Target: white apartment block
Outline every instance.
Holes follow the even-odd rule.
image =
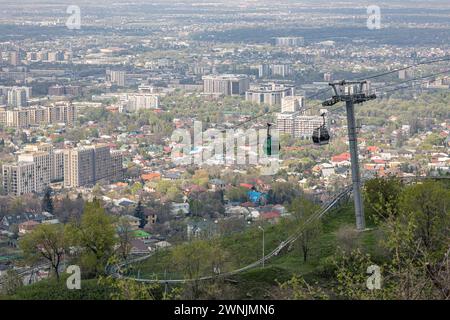
[[[250,82],[248,76],[244,75],[222,74],[224,75],[208,75],[203,77],[204,93],[208,94],[217,95],[224,95],[228,96],[235,95],[242,95],[248,90]]]
[[[131,93],[123,95],[122,99],[125,103],[124,110],[128,112],[134,112],[143,109],[155,109],[159,108],[159,97],[157,94],[143,93]]]
[[[287,47],[291,47],[302,46],[304,43],[304,38],[302,37],[276,37],[275,40],[275,44],[276,46]]]
[[[64,154],[63,150],[55,150],[53,153],[52,177],[51,180],[54,181],[63,181],[64,179]]]
[[[35,191],[35,167],[34,163],[26,162],[21,162],[14,164],[6,164],[2,166],[3,182],[3,188],[4,192],[10,195],[19,196],[25,194],[30,193]]]
[[[98,145],[96,146],[86,146],[65,150],[64,151],[64,186],[70,188],[89,185],[93,185],[98,182],[118,180],[122,178],[123,171],[122,168],[122,154],[118,152],[112,152],[108,146]]]
[[[9,92],[13,90],[21,90],[25,91],[26,95],[26,99],[29,100],[32,96],[32,87],[20,86],[0,86],[0,95],[6,96],[7,98]]]
[[[293,75],[294,71],[291,65],[289,64],[262,64],[258,66],[258,75],[260,78],[263,77],[277,76],[282,77],[288,77]]]
[[[245,94],[246,101],[249,101],[260,104],[277,105],[281,105],[283,98],[294,95],[295,90],[294,86],[271,83],[252,87]]]
[[[292,95],[294,96],[287,96],[282,98],[281,103],[281,112],[284,113],[292,113],[296,112],[305,107],[305,98],[302,96],[296,96]]]
[[[320,116],[314,116],[302,115],[298,112],[293,113],[277,113],[277,129],[279,133],[288,134],[296,138],[307,139],[311,138],[314,130],[315,129],[323,124],[323,118]],[[326,122],[327,124],[327,117]]]
[[[14,164],[8,164],[3,166],[3,186],[6,193],[14,195],[21,195],[26,193],[35,192],[39,193],[44,192],[48,185],[53,181],[60,181],[64,179],[63,160],[63,155],[62,150],[54,150],[52,144],[26,145],[18,156],[18,161]]]
[[[58,105],[31,107],[24,109],[4,110],[0,110],[0,123],[7,127],[20,128],[26,128],[32,125],[43,125],[60,123],[64,123],[67,125],[74,125],[77,115],[77,111],[75,106],[71,104],[56,104]]]
[[[18,163],[24,162],[33,163],[34,165],[34,186],[33,191],[38,193],[43,192],[50,183],[51,179],[52,163],[52,157],[49,152],[41,151],[36,152],[20,154],[18,157]]]
[[[125,86],[126,82],[126,75],[125,71],[115,71],[111,70],[110,72],[109,70],[109,76],[107,71],[107,78],[109,78],[110,82],[117,85],[122,87]]]

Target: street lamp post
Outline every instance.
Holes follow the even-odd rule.
[[[261,230],[262,230],[263,237],[262,240],[263,238],[262,245],[262,266],[264,269],[265,265],[265,231],[263,227],[259,226],[257,227]]]

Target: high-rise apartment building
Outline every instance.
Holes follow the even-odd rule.
[[[297,96],[291,95],[293,96],[287,96],[282,98],[281,103],[281,112],[284,113],[293,113],[298,111],[305,106],[305,98],[302,96]]]
[[[277,105],[281,105],[281,100],[285,97],[294,95],[295,87],[290,85],[287,85],[271,83],[252,87],[246,93],[246,100],[249,101],[260,104]]]
[[[155,109],[159,108],[159,96],[155,94],[145,93],[129,93],[124,96],[124,101],[125,105],[124,110],[128,112],[134,112],[143,109]]]
[[[71,126],[75,124],[77,113],[75,105],[65,103],[63,104],[58,104],[44,107],[40,106],[36,107],[31,107],[24,109],[4,110],[0,110],[0,123],[7,127],[20,128],[26,128],[32,125],[43,125],[61,123]]]
[[[260,78],[265,77],[277,76],[280,77],[287,77],[292,76],[294,72],[292,66],[289,64],[262,64],[258,66],[258,75]]]
[[[289,96],[282,99],[281,113],[276,114],[277,118],[276,122],[279,133],[288,134],[296,138],[308,139],[312,136],[314,129],[315,129],[323,124],[323,117],[320,115],[306,115],[301,113],[305,105],[305,98],[302,96]],[[321,109],[319,114],[325,113],[326,115],[327,110]],[[325,115],[326,126],[328,122],[328,118]]]
[[[248,90],[250,82],[248,76],[244,75],[222,74],[224,75],[209,75],[203,77],[204,89],[204,93],[208,94],[217,95],[224,95],[228,96],[235,95],[242,95]]]
[[[89,185],[93,185],[100,181],[108,181],[117,180],[122,178],[122,154],[115,152],[111,153],[109,146],[96,145],[98,146],[86,146],[69,149],[64,151],[64,186],[69,188]]]
[[[20,63],[20,55],[18,51],[13,51],[9,53],[9,64],[15,66],[19,65]]]
[[[119,86],[124,87],[126,83],[126,75],[125,71],[118,71],[110,70],[109,73],[109,77],[107,71],[107,77],[111,83],[116,85]]]
[[[15,108],[19,108],[27,106],[27,94],[26,90],[22,88],[16,87],[8,91],[8,105]]]
[[[32,87],[22,86],[0,86],[0,95],[5,96],[7,97],[9,92],[15,89],[15,90],[20,89],[25,91],[26,93],[26,99],[28,100],[31,98],[32,94]]]
[[[29,163],[34,163],[34,183],[33,192],[37,192],[39,193],[44,191],[51,181],[53,160],[51,152],[41,151],[37,151],[33,152],[28,152],[18,155],[18,163],[24,162]]]
[[[64,151],[62,150],[55,150],[52,155],[53,160],[52,171],[52,181],[63,181],[64,179]]]
[[[2,166],[3,189],[5,193],[16,196],[18,196],[29,193],[34,192],[35,186],[35,167],[34,163],[30,162],[20,162],[15,164],[6,164]]]
[[[304,43],[304,38],[302,37],[276,37],[275,40],[275,44],[276,46],[287,47],[291,47],[302,46]]]

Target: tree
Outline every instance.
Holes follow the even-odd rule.
[[[291,203],[293,199],[297,198],[301,195],[301,191],[296,184],[289,182],[274,182],[271,190],[269,193],[268,201],[274,204],[278,204]]]
[[[60,278],[59,268],[65,252],[69,248],[64,226],[60,224],[41,224],[35,228],[32,232],[25,235],[19,242],[19,246],[23,251],[24,255],[28,261],[34,263],[43,258],[49,261],[58,281]]]
[[[299,277],[294,275],[291,279],[283,283],[279,283],[279,287],[272,293],[273,299],[288,300],[326,300],[330,298],[321,288],[316,285],[312,285],[305,281],[303,277]]]
[[[366,285],[368,275],[367,272],[367,268],[374,264],[369,254],[363,254],[358,248],[348,253],[344,251],[336,253],[333,263],[336,269],[335,273],[338,286],[337,284],[335,291],[337,295],[345,299],[352,299],[356,300],[367,299],[379,299],[392,297],[389,292],[387,284],[383,282],[381,290],[369,290]],[[384,270],[381,268],[381,274],[385,275]]]
[[[201,240],[196,240],[184,245],[182,245],[175,247],[172,253],[173,261],[178,270],[184,273],[185,279],[197,279],[200,277],[208,275],[216,275],[219,273],[224,271],[226,261],[228,256],[227,252],[214,243]],[[186,288],[189,292],[191,298],[197,298],[201,294],[200,290],[199,281],[190,281]]]
[[[399,198],[403,188],[403,183],[398,179],[393,177],[388,179],[382,178],[378,178],[372,179],[366,182],[364,188],[364,195],[366,202],[367,214],[372,220],[377,221],[380,219],[385,220],[390,215],[397,215],[398,209]]]
[[[364,273],[369,266],[374,264],[370,256],[357,250],[348,254],[344,252],[337,259],[337,277],[339,284],[339,294],[345,298],[356,299],[366,298],[385,299],[450,299],[450,274],[448,270],[448,266],[450,251],[450,244],[448,236],[450,213],[448,207],[450,193],[442,184],[434,181],[427,181],[405,187],[399,198],[398,210],[396,215],[388,215],[379,225],[384,234],[382,245],[387,251],[384,264],[380,266],[382,277],[382,288],[378,290],[368,291],[365,285],[367,277]]]
[[[193,176],[192,179],[193,183],[200,186],[205,187],[207,187],[209,180],[209,176],[207,171],[205,170],[197,170]]]
[[[107,215],[99,200],[95,200],[86,204],[83,213],[80,223],[72,222],[69,225],[70,234],[73,244],[82,247],[81,258],[87,269],[91,271],[96,275],[103,274],[108,261],[114,252],[114,247],[116,243],[116,232],[113,219]]]
[[[119,220],[117,227],[118,227],[118,249],[117,247],[118,254],[122,259],[126,261],[131,252],[132,248],[131,242],[132,238],[132,227],[130,221],[125,217],[121,217]]]
[[[311,219],[312,216],[320,207],[309,200],[304,198],[296,198],[292,203],[289,210],[292,212],[296,223],[295,225],[299,227],[301,231],[300,237],[298,239],[298,243],[302,252],[303,256],[303,261],[306,262],[312,248],[313,244],[318,237],[321,233],[322,225],[320,219]]]
[[[136,195],[141,189],[142,191],[142,187],[143,187],[141,183],[140,182],[136,182],[131,186],[130,191],[132,195]]]
[[[441,183],[429,180],[421,184],[415,184],[407,187],[404,191],[401,196],[399,207],[402,215],[403,220],[408,219],[412,220],[415,225],[414,236],[416,240],[420,240],[425,247],[432,255],[436,254],[439,258],[449,247],[449,240],[448,236],[450,228],[450,191]]]
[[[238,186],[240,187],[232,187],[226,190],[225,194],[227,198],[231,201],[236,202],[243,202],[247,201],[247,194],[248,190],[244,187]]]
[[[139,219],[140,219],[139,228],[144,228],[147,223],[147,220],[145,215],[141,200],[140,202],[139,200],[135,209],[134,216]]]
[[[5,274],[1,279],[2,280],[1,293],[8,295],[14,295],[17,291],[20,288],[24,285],[22,279],[16,270],[11,269],[6,272],[6,276]]]
[[[54,210],[54,208],[52,196],[52,189],[49,187],[47,187],[45,191],[44,196],[42,202],[42,210],[50,213],[53,214]]]

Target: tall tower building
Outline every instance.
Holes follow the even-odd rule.
[[[208,94],[219,95],[224,95],[228,96],[235,95],[243,95],[249,88],[250,81],[247,75],[242,75],[224,74],[222,75],[209,75],[203,77],[204,89],[204,93]]]
[[[115,84],[118,86],[124,87],[126,83],[126,76],[125,71],[115,71],[111,70],[110,72],[109,70],[109,76],[111,83]]]
[[[20,64],[20,56],[18,51],[13,51],[9,53],[9,64],[13,66],[16,66]]]
[[[42,151],[38,151],[34,152],[26,153],[19,155],[18,160],[19,163],[23,162],[30,163],[34,163],[34,185],[33,192],[37,192],[39,193],[44,191],[51,181],[52,163],[52,156],[50,152]]]
[[[295,95],[291,96],[287,96],[282,98],[281,105],[281,112],[284,113],[293,113],[298,111],[302,108],[304,108],[305,100],[306,99],[302,96],[298,96]]]
[[[27,106],[27,92],[24,88],[14,87],[12,89],[8,91],[8,105],[15,108],[19,108]]]
[[[100,181],[110,181],[120,179],[122,178],[122,154],[117,152],[111,152],[109,147],[104,145],[99,145],[95,146],[80,147],[64,150],[64,186],[69,188],[92,185]]]
[[[3,188],[4,192],[11,195],[18,196],[29,193],[34,192],[35,186],[35,167],[34,163],[30,162],[21,162],[14,164],[6,164],[2,166],[3,180]]]

